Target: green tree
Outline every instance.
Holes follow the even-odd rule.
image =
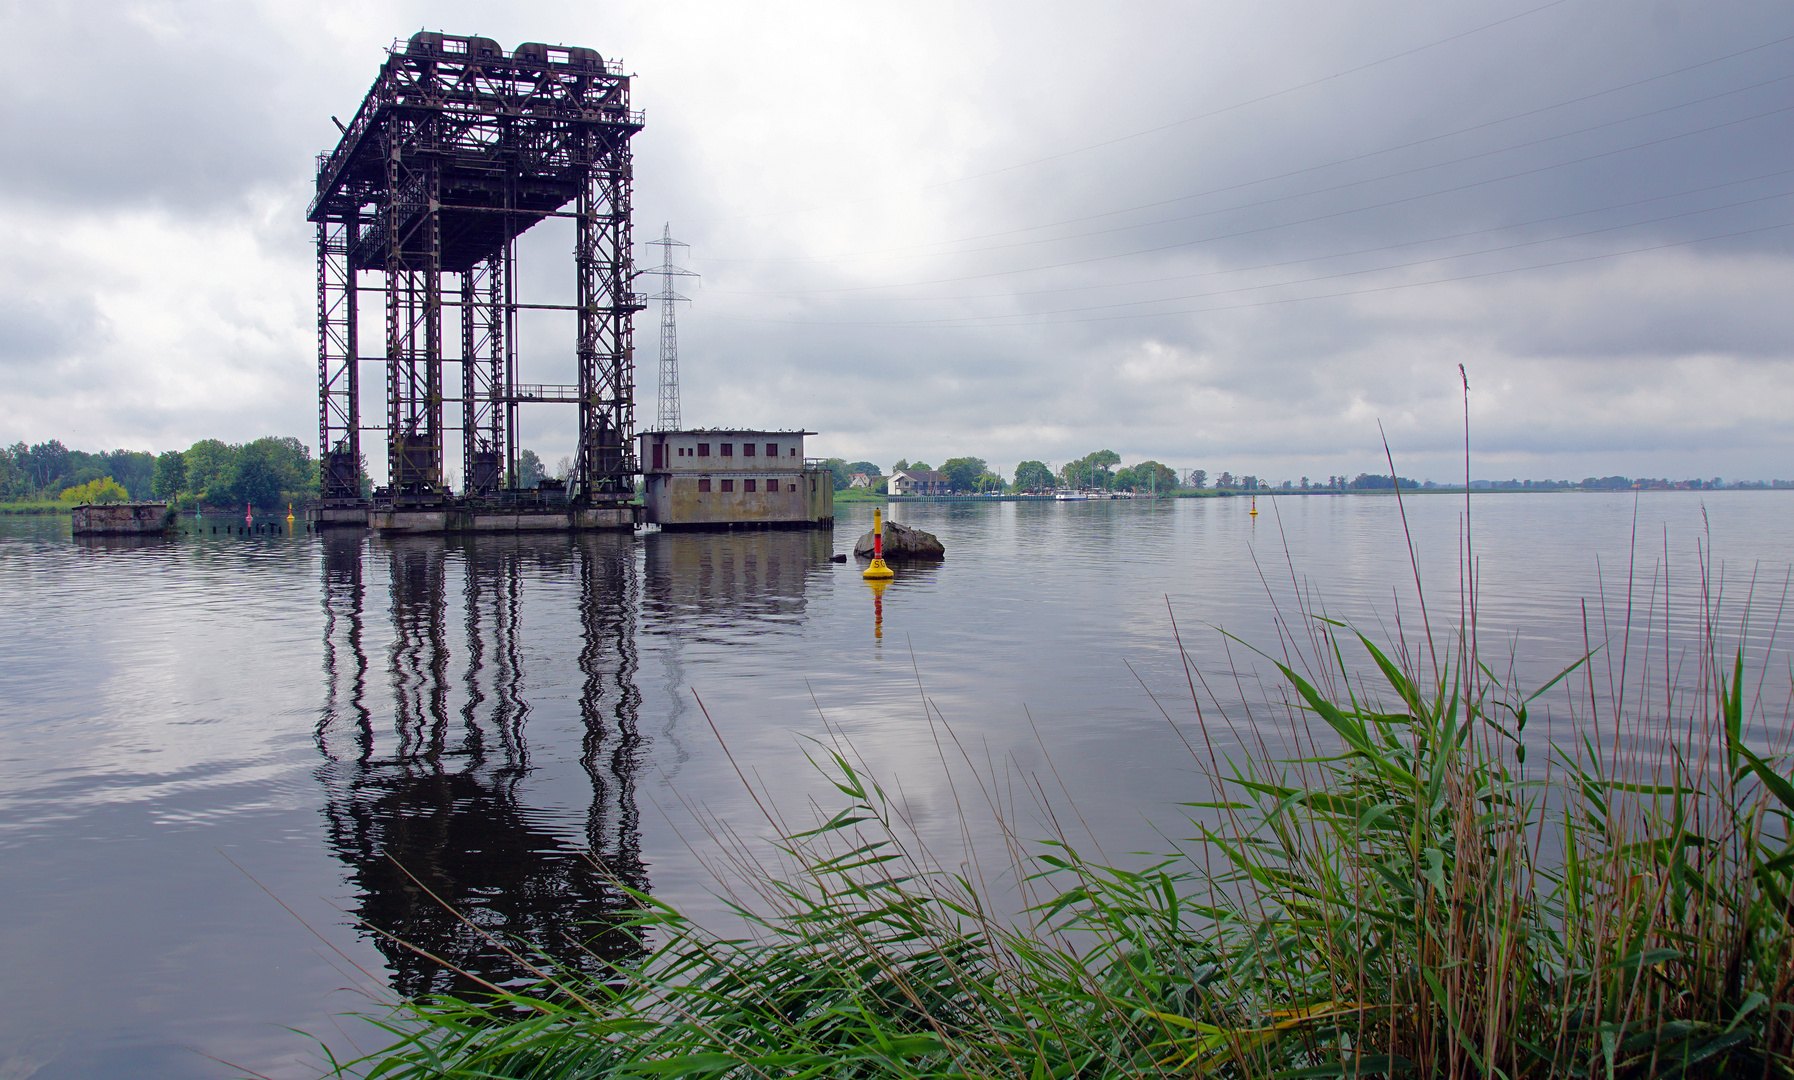
[[[874,480],[883,474],[876,464],[867,461],[858,461],[847,464],[847,470],[850,476],[857,473],[864,473]]]
[[[1061,470],[1061,476],[1066,486],[1076,488],[1108,489],[1113,486],[1114,476],[1110,470],[1120,462],[1120,456],[1113,451],[1105,449],[1091,453],[1080,459],[1066,464]]]
[[[1017,464],[1013,489],[1019,493],[1030,492],[1042,492],[1050,490],[1055,486],[1055,480],[1052,472],[1045,463],[1037,460],[1028,460]]]
[[[240,504],[268,507],[278,506],[286,477],[282,455],[276,439],[259,439],[239,449],[222,483],[230,496],[229,506]]]
[[[186,482],[184,490],[193,494],[200,502],[216,506],[226,506],[235,501],[228,485],[228,473],[233,467],[238,448],[216,439],[204,439],[195,443],[183,454],[186,470]]]
[[[1208,477],[1206,470],[1200,469],[1195,469],[1190,472],[1191,487],[1201,489],[1206,485]]]
[[[1169,493],[1178,486],[1176,472],[1159,462],[1148,460],[1116,473],[1114,488],[1141,492]]]
[[[151,491],[157,499],[174,500],[185,489],[186,479],[185,456],[179,451],[170,450],[160,455],[156,459]]]
[[[15,449],[20,465],[31,483],[33,491],[48,491],[66,474],[70,451],[56,439],[27,447],[21,442]]]
[[[100,469],[112,477],[127,490],[133,500],[147,499],[151,494],[154,463],[154,455],[147,452],[117,449],[96,455]]]
[[[516,487],[520,489],[534,489],[546,475],[544,466],[537,454],[531,449],[521,449],[518,456]]]
[[[906,470],[911,467],[906,459],[899,459],[892,467],[893,473]]]
[[[999,473],[987,470],[978,477],[976,485],[979,492],[995,491],[1000,492],[1007,486]]]
[[[982,458],[972,457],[949,458],[941,468],[950,489],[954,491],[971,491],[977,488],[979,479],[987,470],[986,462]]]
[[[924,462],[918,461],[908,466],[909,472],[916,472],[933,471],[931,466]]]
[[[272,475],[276,486],[274,495],[263,500],[250,495],[247,491],[236,492],[233,502],[254,501],[258,505],[278,505],[307,499],[315,496],[318,489],[318,470],[308,447],[295,438],[267,436],[256,440],[244,448],[239,456],[239,470],[244,461],[253,459],[260,462]]]
[[[0,499],[10,500],[22,497],[27,492],[23,490],[26,486],[25,479],[18,460],[18,452],[25,448],[23,442],[10,447],[0,447]]]
[[[851,482],[848,464],[843,458],[832,457],[825,459],[824,464],[831,472],[834,490],[839,491],[846,489]]]
[[[108,476],[82,484],[70,487],[62,491],[59,496],[62,501],[77,505],[88,504],[115,503],[127,501],[129,497],[129,492],[112,477]]]

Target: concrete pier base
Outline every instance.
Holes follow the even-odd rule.
[[[358,505],[321,505],[308,508],[305,513],[305,520],[316,529],[338,527],[364,528],[369,524],[369,508],[364,504]]]
[[[166,503],[119,503],[115,504],[83,505],[73,508],[71,518],[72,533],[77,536],[123,535],[141,535],[162,534],[173,529],[176,518],[175,510]]]
[[[641,519],[641,506],[623,505],[580,507],[520,508],[514,509],[446,506],[428,507],[373,507],[367,513],[367,524],[373,531],[395,534],[540,532],[563,532],[597,530],[632,530]]]

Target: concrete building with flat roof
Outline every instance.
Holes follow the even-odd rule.
[[[640,433],[640,459],[644,472],[644,520],[667,529],[782,528],[833,528],[833,474],[826,466],[805,460],[802,440],[814,432],[729,429],[696,429]]]

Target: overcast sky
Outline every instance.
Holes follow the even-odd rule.
[[[636,139],[636,240],[654,239],[668,220],[700,279],[679,315],[686,424],[810,428],[813,452],[881,462],[974,454],[1009,474],[1021,458],[1060,462],[1093,450],[1281,480],[1379,469],[1381,420],[1403,474],[1444,480],[1462,474],[1460,363],[1469,371],[1476,476],[1794,476],[1794,4],[1640,0],[1134,3],[334,3],[7,3],[8,64],[1,68],[0,243],[0,439],[156,450],[276,433],[316,441],[315,274],[307,206],[317,153],[332,146],[393,40],[421,28],[590,46],[627,64],[648,125]],[[540,230],[525,250],[524,299],[556,300],[571,289],[567,236]],[[571,333],[546,320],[522,332],[526,381],[571,381]],[[572,448],[569,413],[525,409],[523,442],[551,462]],[[654,417],[656,318],[637,317],[639,414]]]

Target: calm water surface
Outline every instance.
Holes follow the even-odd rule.
[[[876,769],[900,782],[907,811],[951,850],[958,818],[922,703],[924,693],[971,753],[1021,777],[1053,766],[1108,851],[1146,851],[1192,789],[1186,751],[1145,688],[1182,723],[1195,723],[1166,607],[1223,704],[1258,703],[1276,671],[1214,627],[1275,652],[1280,625],[1300,627],[1296,596],[1378,633],[1420,639],[1412,572],[1394,499],[1314,496],[1263,500],[1255,523],[1244,499],[1142,503],[906,504],[892,515],[940,535],[950,555],[942,566],[902,570],[881,598],[830,556],[870,525],[870,509],[848,507],[837,532],[453,539],[187,534],[165,541],[71,541],[65,519],[0,519],[0,589],[8,615],[0,678],[0,1078],[237,1076],[221,1059],[277,1078],[316,1075],[320,1041],[340,1056],[382,1041],[350,1015],[387,993],[459,988],[457,981],[385,935],[405,939],[501,983],[522,974],[430,895],[564,963],[594,965],[631,947],[606,927],[620,880],[699,913],[716,913],[694,809],[754,837],[766,831],[719,744],[793,810],[826,791],[803,757],[804,739],[837,728]],[[1735,621],[1752,596],[1751,647],[1763,654],[1789,572],[1794,496],[1731,493],[1478,496],[1473,507],[1484,647],[1517,654],[1524,679],[1545,679],[1582,651],[1585,599],[1595,641],[1620,627],[1629,573],[1660,634],[1667,572],[1672,668],[1696,611],[1700,559],[1710,543]],[[1436,626],[1456,622],[1463,500],[1433,495],[1405,503]]]

